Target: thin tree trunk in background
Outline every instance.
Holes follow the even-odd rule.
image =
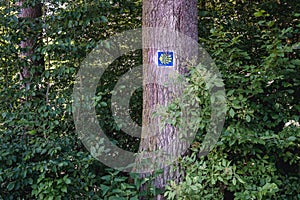
[[[171,125],[165,125],[164,130],[159,126],[160,118],[152,118],[153,111],[155,111],[155,105],[160,105],[167,106],[173,99],[172,94],[176,89],[172,87],[166,87],[155,83],[157,79],[161,79],[162,77],[166,77],[170,70],[175,70],[182,74],[187,73],[186,68],[179,58],[175,58],[175,66],[168,69],[160,70],[155,61],[157,58],[157,51],[162,49],[148,48],[143,47],[143,76],[151,79],[152,84],[144,84],[143,93],[143,122],[142,137],[140,145],[140,152],[146,151],[151,152],[166,148],[168,148],[163,150],[170,154],[180,148],[176,142],[179,137],[178,129]],[[143,0],[143,27],[165,28],[182,33],[197,41],[198,36],[197,17],[197,0]],[[155,187],[163,190],[168,180],[173,180],[177,183],[180,179],[180,175],[179,168],[174,172],[174,166],[163,167],[163,173],[155,179],[153,183]],[[153,46],[157,46],[157,43],[162,42],[157,38],[152,38],[143,33],[143,43],[153,43]],[[176,44],[176,41],[170,41],[170,46],[183,45],[182,49],[195,48],[194,46],[189,47],[188,44]],[[158,195],[155,199],[164,199],[163,195]],[[154,174],[146,173],[140,176],[145,177]],[[147,190],[149,186],[145,185],[141,190]],[[159,166],[159,160],[154,161]],[[152,128],[143,128],[150,125]],[[173,49],[163,49],[168,51]]]
[[[27,88],[27,90],[30,85],[29,79],[38,73],[33,74],[30,72],[30,68],[34,66],[43,66],[44,62],[43,58],[41,55],[37,56],[37,54],[34,59],[31,55],[34,55],[40,39],[41,39],[41,29],[39,30],[34,30],[35,35],[31,35],[27,34],[25,40],[21,41],[20,46],[21,50],[20,57],[25,62],[29,61],[29,64],[26,66],[22,66],[20,70],[20,80],[26,79],[27,80],[25,85],[23,85]],[[19,18],[25,20],[29,20],[33,22],[31,23],[34,23],[35,28],[40,27],[41,27],[37,20],[34,20],[42,16],[42,4],[38,2],[35,3],[35,6],[31,7],[24,7],[23,4],[26,0],[21,0],[16,4],[20,7],[20,11],[18,15]],[[31,31],[29,27],[28,26],[24,33]],[[40,70],[35,70],[36,72]]]

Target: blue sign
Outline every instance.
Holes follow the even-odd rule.
[[[163,67],[173,67],[174,63],[174,53],[172,52],[158,52],[158,66]]]

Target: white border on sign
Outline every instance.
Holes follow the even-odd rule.
[[[156,65],[156,67],[161,68],[175,68],[176,64],[176,52],[172,50],[157,50],[154,57],[152,58],[154,58],[154,62]],[[158,52],[172,52],[173,54],[173,66],[159,66],[158,61]]]

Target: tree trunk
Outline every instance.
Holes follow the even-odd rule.
[[[161,28],[173,31],[177,31],[188,36],[196,41],[198,37],[197,16],[197,0],[143,0],[143,28],[149,27],[158,28],[155,34],[143,32],[143,75],[144,79],[143,98],[143,120],[142,137],[140,145],[140,152],[155,152],[162,149],[165,154],[172,155],[176,155],[176,151],[183,148],[184,144],[178,141],[180,137],[178,129],[172,125],[168,124],[162,126],[160,117],[152,117],[157,108],[156,105],[166,106],[172,102],[174,98],[173,95],[176,90],[176,86],[170,86],[166,87],[162,83],[170,81],[169,75],[175,71],[184,75],[187,71],[187,67],[174,49],[179,47],[183,51],[192,51],[197,48],[193,45],[176,41],[171,38],[160,37],[158,32],[163,30],[159,29]],[[179,167],[175,164],[167,166],[163,164],[165,157],[163,157],[150,158],[150,162],[155,165],[163,171],[153,182],[153,186],[163,190],[168,180],[173,180],[177,182],[180,180],[180,174]],[[168,56],[168,52],[173,52],[173,66],[158,66],[159,62],[164,62],[163,59],[159,61],[159,53],[163,52],[164,55]],[[143,177],[152,175],[156,172],[152,171],[141,175]],[[155,199],[163,199],[163,195],[157,195]],[[148,186],[146,185],[140,189],[147,190]]]
[[[37,72],[41,70],[35,69],[36,73],[34,74],[31,73],[32,70],[30,68],[34,66],[38,67],[44,64],[43,56],[39,55],[32,56],[37,53],[34,51],[36,50],[40,41],[41,37],[41,29],[38,27],[41,27],[39,23],[36,19],[42,16],[42,4],[37,2],[35,4],[33,7],[27,7],[23,6],[25,0],[20,0],[17,4],[20,8],[20,13],[19,11],[18,17],[22,20],[31,21],[35,30],[31,30],[30,28],[31,27],[23,27],[27,29],[22,31],[26,32],[25,33],[25,40],[21,41],[20,45],[21,51],[20,55],[21,59],[25,62],[30,62],[26,65],[21,67],[20,78],[21,81],[26,80],[24,84],[24,85],[28,90],[30,86],[30,81],[29,81],[33,76],[38,74]],[[34,33],[26,34],[31,31]]]

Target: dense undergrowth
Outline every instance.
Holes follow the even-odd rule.
[[[44,11],[49,14],[40,19],[40,27],[32,25],[32,21],[21,20],[16,17],[17,8],[9,1],[0,1],[0,54],[0,199],[138,199],[140,185],[149,180],[142,180],[136,175],[116,171],[105,166],[91,156],[76,135],[72,116],[71,103],[72,86],[80,63],[99,41],[119,32],[141,26],[141,1],[53,1],[49,0],[45,2]],[[300,4],[293,0],[249,1],[234,0],[228,1],[200,0],[199,5],[199,41],[209,53],[221,72],[225,84],[228,110],[225,124],[219,141],[214,149],[205,158],[199,154],[207,123],[209,113],[205,113],[196,139],[192,145],[189,156],[182,158],[180,162],[185,172],[183,181],[179,184],[172,182],[166,187],[165,193],[166,199],[288,199],[293,200],[300,199],[300,129],[299,125],[300,111],[300,19]],[[141,51],[122,57],[114,62],[110,69],[100,81],[98,89],[97,113],[99,117],[99,122],[108,135],[118,146],[131,151],[137,151],[139,141],[124,134],[114,122],[110,110],[110,98],[112,89],[118,78],[132,67],[141,63]],[[19,79],[19,68],[30,63],[18,58],[18,45],[22,39],[40,30],[41,26],[43,31],[43,42],[32,57],[33,60],[44,57],[44,67],[39,66],[31,70],[40,74],[32,79],[30,89],[26,90]],[[136,91],[131,100],[131,117],[141,125],[142,91]],[[192,88],[203,102],[208,102],[202,92],[206,89],[200,74],[195,71],[191,73]],[[154,187],[145,192],[149,199],[158,192]],[[30,31],[26,31],[26,26],[31,26]],[[66,7],[58,7],[64,3]]]

